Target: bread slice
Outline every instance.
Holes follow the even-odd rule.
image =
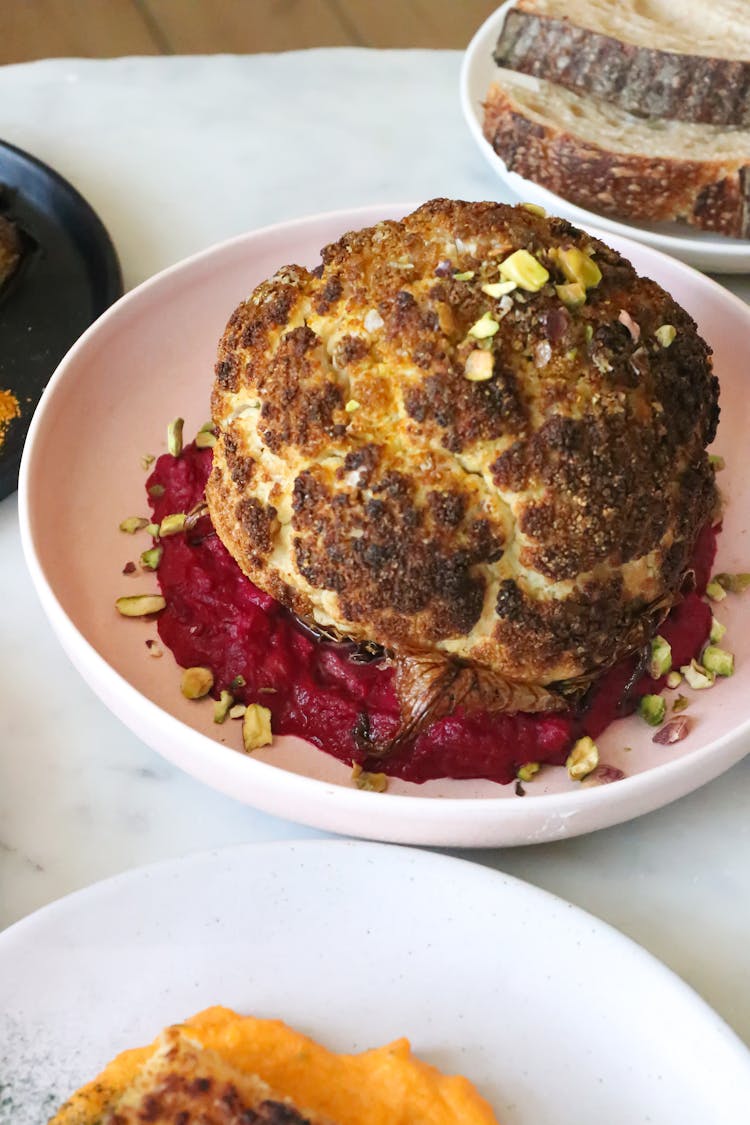
[[[507,14],[494,54],[495,61],[503,68],[520,71],[585,94],[597,95],[634,114],[726,126],[750,126],[750,4],[745,0],[645,0],[520,0]]]
[[[637,119],[600,98],[580,96],[557,85],[500,70],[485,102],[484,135],[509,169],[545,187],[573,203],[604,214],[638,220],[682,220],[700,228],[739,238],[750,237],[750,131],[724,130],[718,127],[677,122]]]

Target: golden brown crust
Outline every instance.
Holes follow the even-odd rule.
[[[508,680],[539,686],[589,673],[641,643],[675,598],[698,534],[714,504],[714,477],[703,449],[714,435],[719,410],[709,351],[690,318],[655,282],[637,278],[630,262],[565,222],[501,204],[433,200],[405,219],[352,233],[324,249],[322,271],[286,267],[259,288],[232,316],[220,346],[212,404],[220,434],[206,496],[217,531],[249,577],[299,614],[356,639],[381,643],[398,656],[416,651],[473,662]],[[554,252],[573,247],[593,256],[603,275],[581,308],[567,309],[554,288],[565,281]],[[551,275],[541,291],[492,297],[481,287],[499,280],[499,263],[520,247],[532,253]],[[483,350],[468,330],[487,312],[498,326],[488,344],[492,377],[478,383],[465,377],[468,355]],[[660,344],[656,331],[668,323],[676,332],[670,347]]]
[[[483,132],[486,138],[510,170],[541,185],[577,205],[605,214],[638,220],[681,221],[731,237],[742,238],[750,237],[750,166],[745,156],[732,160],[682,160],[609,151],[571,133],[530,119],[508,90],[495,83],[490,88],[484,108]]]

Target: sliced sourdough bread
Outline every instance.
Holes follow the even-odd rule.
[[[742,239],[750,236],[750,132],[673,121],[637,119],[598,97],[582,97],[555,84],[500,70],[485,102],[484,135],[509,169],[540,184],[573,203],[604,214],[638,220],[685,221],[697,227]]]
[[[555,82],[574,91],[599,96],[634,114],[725,126],[750,126],[750,4],[745,0],[609,0],[519,0],[506,16],[493,57],[499,66]]]

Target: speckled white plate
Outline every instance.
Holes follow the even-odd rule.
[[[465,53],[460,76],[460,94],[463,112],[473,138],[489,163],[518,199],[539,204],[552,214],[561,215],[582,226],[593,224],[602,230],[618,235],[637,239],[645,244],[668,253],[697,268],[719,273],[744,273],[750,270],[750,241],[726,238],[690,227],[683,223],[633,223],[592,212],[576,205],[509,170],[483,135],[483,103],[489,88],[499,70],[492,56],[507,12],[516,0],[509,0],[488,17],[473,37]]]
[[[460,846],[492,846],[548,841],[618,823],[654,809],[698,787],[740,759],[750,747],[750,595],[728,599],[718,615],[732,622],[727,641],[737,654],[737,675],[695,698],[694,729],[685,741],[666,748],[652,744],[652,730],[636,717],[613,724],[599,742],[603,761],[626,770],[625,780],[591,789],[570,781],[562,768],[545,768],[519,799],[510,785],[448,780],[421,785],[393,782],[385,795],[356,790],[347,767],[299,739],[283,738],[249,757],[242,752],[239,723],[213,724],[211,705],[187,701],[180,695],[178,671],[169,654],[159,661],[148,657],[144,639],[156,635],[153,624],[119,618],[113,604],[119,595],[156,587],[155,577],[123,578],[122,565],[142,548],[118,531],[119,520],[146,507],[141,454],[164,451],[166,422],[179,415],[186,417],[186,434],[193,434],[208,416],[216,343],[232,310],[257,283],[288,262],[316,263],[320,248],[346,230],[404,213],[409,208],[379,207],[309,218],[251,233],[209,250],[162,273],[126,296],[85,334],[62,363],[45,392],[27,439],[20,484],[20,520],[26,558],[42,604],[67,653],[90,685],[117,716],[154,749],[208,785],[267,812],[333,831],[400,842]],[[626,239],[605,236],[643,271],[662,283],[691,311],[716,352],[716,367],[722,382],[723,419],[716,447],[729,462],[721,481],[729,502],[719,556],[720,570],[750,570],[750,477],[744,470],[750,413],[746,356],[750,337],[750,311],[738,298],[675,260]]]
[[[407,1035],[417,1055],[449,1072],[461,1072],[474,1081],[506,1125],[745,1125],[750,1097],[750,1055],[719,1017],[675,975],[615,930],[548,893],[481,866],[426,852],[342,840],[243,846],[169,861],[122,875],[54,903],[0,935],[0,1121],[15,1125],[40,1125],[54,1107],[123,1048],[148,1043],[162,1027],[218,1002],[245,1014],[281,1018],[335,1050],[357,1051]]]

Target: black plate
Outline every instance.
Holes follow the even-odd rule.
[[[15,490],[23,444],[34,409],[57,364],[80,335],[122,292],[122,277],[115,249],[103,224],[87,202],[65,179],[40,161],[13,146],[0,142],[0,212],[15,223],[21,231],[25,252],[17,271],[0,290],[0,391],[9,391],[18,399],[21,415],[8,424],[0,449],[0,499]]]

